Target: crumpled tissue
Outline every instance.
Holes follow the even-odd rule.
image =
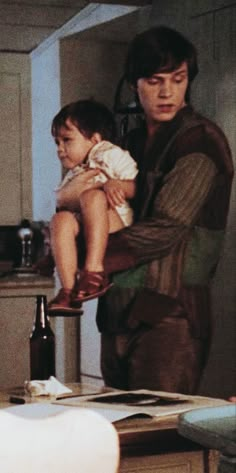
[[[72,391],[72,390],[64,385],[60,382],[53,376],[49,376],[51,377],[47,380],[39,380],[25,381],[24,386],[24,387],[26,394],[30,394],[30,396],[39,396],[43,395],[56,396],[65,394],[73,392]]]

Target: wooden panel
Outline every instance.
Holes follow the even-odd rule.
[[[204,471],[203,458],[203,452],[189,452],[187,453],[183,453],[160,455],[147,456],[137,457],[133,457],[121,459],[120,469],[120,473],[198,473]]]

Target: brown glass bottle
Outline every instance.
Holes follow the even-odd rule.
[[[36,314],[34,326],[30,338],[30,376],[31,380],[47,380],[51,375],[55,376],[55,337],[50,325],[49,319],[47,313],[47,300],[45,295],[36,295]]]

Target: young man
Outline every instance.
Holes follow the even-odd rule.
[[[135,37],[130,46],[126,64],[125,75],[144,111],[145,122],[140,129],[130,131],[125,145],[137,162],[140,172],[138,178],[135,209],[136,219],[134,224],[110,237],[106,258],[106,270],[114,274],[114,287],[99,302],[97,322],[102,335],[101,365],[105,383],[110,386],[122,389],[137,389],[142,388],[195,394],[207,358],[211,333],[211,317],[209,285],[216,268],[226,224],[233,173],[231,154],[225,137],[220,129],[210,121],[196,113],[189,104],[191,85],[198,71],[195,47],[177,31],[164,27],[155,27]]]

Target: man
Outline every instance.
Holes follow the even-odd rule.
[[[130,45],[125,71],[125,75],[144,111],[145,123],[140,129],[131,131],[126,140],[126,146],[137,161],[139,169],[137,195],[135,201],[136,220],[134,224],[111,237],[106,258],[107,272],[114,273],[114,286],[99,302],[97,318],[98,327],[102,334],[101,367],[106,385],[121,389],[137,389],[142,388],[195,394],[207,358],[211,333],[211,317],[209,285],[216,268],[226,224],[233,171],[231,155],[225,136],[217,126],[194,111],[189,104],[191,85],[198,71],[195,47],[177,31],[164,27],[155,27],[137,36]]]

